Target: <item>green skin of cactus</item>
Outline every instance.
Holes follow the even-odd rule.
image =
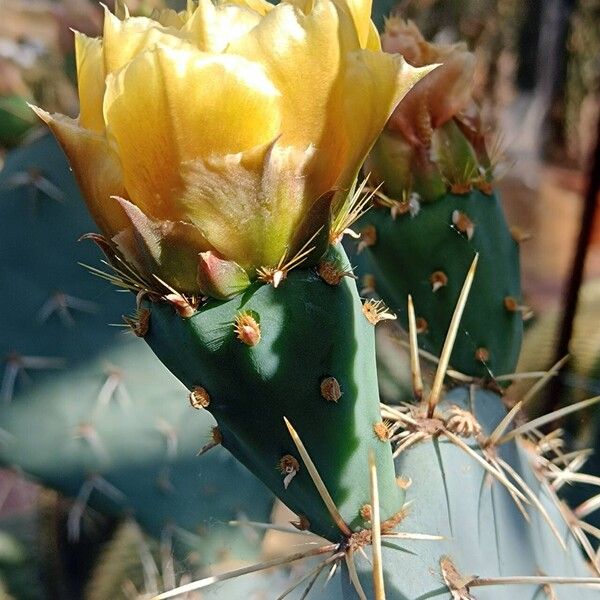
[[[92,473],[99,476],[120,493],[112,495],[95,488],[87,504],[96,511],[117,517],[132,516],[149,533],[160,539],[167,524],[198,535],[175,535],[174,549],[185,556],[198,549],[201,564],[212,564],[226,551],[235,558],[252,559],[260,547],[241,530],[226,523],[243,513],[249,520],[268,521],[274,496],[224,449],[217,449],[208,456],[195,457],[198,448],[209,438],[215,422],[209,414],[198,414],[188,403],[184,387],[156,359],[142,341],[107,324],[120,322],[122,314],[131,312],[131,296],[117,293],[106,282],[83,271],[81,264],[96,264],[99,254],[92,243],[75,243],[82,233],[94,228],[63,153],[50,134],[8,154],[0,179],[0,256],[1,311],[10,317],[3,320],[0,338],[0,358],[14,352],[25,356],[58,357],[65,361],[60,369],[30,369],[16,379],[11,402],[3,400],[0,415],[0,465],[16,468],[33,479],[70,497],[76,497]],[[94,303],[96,312],[69,310],[73,323],[64,323],[57,310],[42,322],[37,316],[57,288],[78,299]],[[62,191],[65,201],[60,203],[28,185],[13,188],[3,183],[33,167]],[[109,375],[107,366],[115,367],[123,376],[123,388],[116,389],[110,401],[103,407],[99,397]],[[159,424],[169,427],[176,438],[176,448],[171,448]],[[93,439],[76,435],[83,424],[94,432]],[[6,363],[1,360],[0,379],[5,375]]]
[[[447,194],[433,202],[422,205],[419,213],[414,217],[406,214],[393,219],[389,210],[376,207],[369,211],[357,226],[358,231],[372,224],[376,230],[376,242],[356,258],[360,274],[370,273],[375,276],[377,292],[407,327],[407,295],[412,295],[417,317],[426,319],[428,329],[419,335],[419,343],[422,348],[439,356],[467,272],[475,254],[480,253],[477,269],[450,361],[454,368],[469,375],[487,378],[514,372],[517,362],[523,333],[522,316],[518,310],[511,312],[505,306],[505,298],[510,297],[520,303],[521,295],[518,246],[511,236],[498,197],[485,195],[477,190],[465,195]],[[455,210],[462,212],[474,223],[474,232],[470,240],[453,225],[452,216]],[[432,289],[431,275],[439,270],[447,276],[447,284],[436,291]],[[483,347],[489,355],[484,361],[476,352]]]
[[[202,386],[210,396],[209,410],[217,420],[222,436],[222,445],[264,482],[292,510],[308,519],[311,531],[333,541],[339,541],[341,536],[308,472],[284,422],[285,416],[298,433],[345,522],[353,529],[365,525],[359,513],[361,507],[370,501],[368,478],[368,456],[372,452],[379,472],[383,518],[389,518],[402,508],[403,496],[395,481],[390,444],[377,438],[372,427],[380,421],[374,347],[374,327],[365,319],[354,281],[345,277],[338,286],[327,285],[312,269],[296,269],[276,288],[258,282],[230,301],[211,300],[190,318],[181,318],[168,303],[148,304],[151,310],[150,327],[145,339],[164,364],[190,389]],[[250,312],[260,324],[262,339],[254,346],[248,346],[238,339],[234,330],[235,317],[242,312]],[[278,469],[279,460],[289,454],[298,461],[300,468],[285,490],[284,475]],[[334,376],[343,394],[336,403],[321,396],[321,381]],[[339,248],[336,259],[343,269],[348,269],[347,258]]]
[[[466,452],[443,436],[418,443],[403,452],[396,460],[397,473],[413,481],[407,492],[407,501],[412,501],[408,515],[399,527],[399,531],[443,536],[442,541],[396,540],[383,541],[383,566],[387,600],[404,600],[447,599],[450,593],[441,576],[439,563],[442,556],[448,556],[462,575],[489,578],[505,576],[525,576],[588,577],[593,576],[575,540],[557,509],[534,474],[528,449],[511,441],[499,446],[499,455],[524,479],[548,512],[568,548],[564,551],[537,508],[528,505],[529,524],[518,510],[508,491]],[[542,600],[548,597],[540,585],[502,585],[486,587],[472,587],[471,594],[478,600]],[[489,434],[505,415],[501,397],[479,388],[474,395],[472,408],[485,434]],[[591,587],[555,585],[552,590],[558,600],[592,600],[598,597],[598,590]],[[439,408],[442,412],[453,405],[470,410],[469,390],[458,388],[449,392]],[[357,560],[359,576],[369,600],[374,600],[371,566],[362,560]],[[346,572],[340,577],[341,595],[346,600],[358,599]],[[470,437],[462,439],[477,452],[482,453]]]

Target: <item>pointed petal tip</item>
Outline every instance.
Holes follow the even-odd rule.
[[[27,102],[27,105],[44,123],[49,124],[53,119],[52,115],[46,111],[39,107],[31,103]]]

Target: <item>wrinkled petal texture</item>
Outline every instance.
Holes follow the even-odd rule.
[[[180,165],[195,158],[235,154],[274,139],[280,129],[279,104],[281,95],[266,76],[260,64],[250,62],[240,57],[204,54],[192,48],[178,48],[157,47],[141,54],[117,74],[108,77],[104,109],[109,138],[115,142],[122,163],[126,186],[131,198],[146,214],[159,219],[174,219],[196,218],[202,210],[202,205],[182,205],[180,201],[183,185]]]
[[[418,82],[406,97],[398,106],[388,124],[388,130],[399,132],[414,146],[426,146],[430,144],[433,131],[465,109],[471,103],[475,65],[475,59],[472,53],[468,52],[464,44],[444,45],[431,44],[426,41],[414,23],[393,18],[386,21],[386,29],[382,37],[382,47],[386,52],[402,54],[411,65],[418,67],[437,63],[441,65],[422,80]]]

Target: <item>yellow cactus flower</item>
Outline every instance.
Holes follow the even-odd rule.
[[[284,255],[296,253],[330,218],[349,192],[363,160],[398,102],[429,69],[415,69],[398,56],[382,53],[370,16],[371,0],[288,0],[274,6],[263,0],[228,0],[214,4],[209,0],[201,0],[182,12],[163,11],[154,18],[132,17],[123,9],[120,19],[106,10],[102,39],[92,39],[77,33],[75,38],[81,115],[76,119],[35,109],[59,140],[70,161],[92,215],[117,252],[144,277],[155,275],[180,292],[191,294],[203,292],[223,297],[236,293],[254,277],[258,268],[276,266]]]

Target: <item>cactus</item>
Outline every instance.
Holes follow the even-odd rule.
[[[362,232],[357,263],[360,275],[374,277],[376,293],[407,323],[406,296],[411,293],[418,309],[420,347],[438,356],[462,285],[462,278],[475,253],[479,254],[479,267],[451,360],[452,367],[467,374],[487,379],[514,372],[522,335],[522,318],[526,308],[522,306],[517,242],[506,223],[499,199],[492,186],[494,159],[486,149],[482,125],[473,112],[457,114],[469,101],[471,62],[468,52],[459,46],[439,48],[425,43],[414,26],[391,19],[382,40],[395,51],[402,51],[407,38],[424,49],[412,59],[419,65],[423,60],[444,61],[436,80],[419,82],[399,107],[374,147],[365,167],[374,184],[380,184],[376,205],[356,226]],[[441,90],[447,90],[448,96],[438,100]]]
[[[91,226],[64,156],[49,135],[9,155],[0,183],[0,207],[3,225],[2,246],[2,307],[9,319],[5,320],[0,352],[3,357],[0,461],[77,500],[72,511],[71,533],[76,533],[85,505],[112,515],[133,515],[146,530],[159,538],[166,527],[201,535],[195,542],[202,544],[202,563],[209,564],[224,550],[239,558],[254,556],[256,543],[225,523],[244,514],[251,520],[268,520],[273,498],[256,479],[221,449],[201,458],[194,454],[210,437],[214,422],[207,413],[197,415],[186,399],[186,392],[165,369],[158,368],[150,351],[138,340],[107,324],[120,321],[129,304],[123,294],[107,293],[106,286],[96,278],[87,276],[78,262],[91,262],[94,253],[88,244],[76,244],[76,239]],[[46,194],[44,190],[61,192],[60,202]],[[34,169],[37,177],[27,179]],[[195,539],[176,535],[176,539]]]
[[[307,470],[300,467],[301,459],[283,422],[286,417],[297,430],[317,466],[345,521],[352,527],[363,525],[359,510],[369,498],[365,475],[369,450],[376,454],[384,483],[382,508],[387,519],[399,510],[402,500],[394,478],[387,437],[376,403],[377,389],[372,325],[365,316],[353,279],[345,278],[337,285],[328,284],[311,269],[298,269],[290,273],[280,288],[256,284],[243,294],[227,302],[210,301],[189,318],[181,318],[170,305],[158,303],[144,305],[150,312],[150,325],[145,339],[157,354],[188,388],[205,390],[208,396],[207,407],[218,421],[221,437],[220,442],[262,479],[291,509],[307,518],[310,530],[326,538],[336,539],[340,532],[322,502]],[[241,315],[251,315],[255,327],[260,328],[260,337],[252,343],[235,329]],[[350,268],[339,247],[326,259],[342,273]]]
[[[158,12],[155,20],[131,21],[125,9],[121,19],[106,13],[104,41],[77,36],[82,111],[77,121],[36,110],[62,142],[103,235],[91,235],[107,256],[107,271],[91,270],[136,295],[137,311],[126,321],[188,389],[193,407],[212,413],[218,423],[202,453],[223,445],[298,515],[292,531],[307,543],[292,554],[185,584],[156,596],[160,600],[216,585],[243,585],[239,576],[308,559],[300,580],[279,595],[306,598],[322,573],[329,572],[325,597],[370,600],[425,598],[449,594],[455,599],[511,597],[525,600],[545,592],[560,597],[592,597],[600,578],[589,577],[577,544],[581,542],[591,563],[598,562],[582,537],[579,521],[557,502],[553,489],[572,471],[574,459],[557,450],[556,435],[542,436],[537,429],[568,411],[514,427],[522,402],[506,413],[500,395],[479,388],[481,378],[511,371],[520,347],[521,311],[516,247],[490,196],[491,165],[476,120],[453,120],[465,101],[465,88],[455,85],[447,97],[430,93],[432,84],[417,85],[394,122],[412,144],[428,141],[418,152],[402,139],[396,158],[401,168],[400,201],[372,190],[394,215],[415,207],[413,191],[430,204],[421,209],[410,247],[416,262],[432,260],[418,248],[439,243],[452,266],[420,265],[433,294],[447,293],[446,303],[434,305],[416,288],[407,307],[414,403],[391,407],[378,403],[373,326],[394,317],[378,299],[361,303],[349,262],[339,243],[365,208],[364,185],[350,193],[360,163],[386,118],[369,91],[377,89],[391,105],[426,71],[403,70],[401,62],[378,53],[365,3],[328,2],[271,5],[252,0],[252,17],[235,5],[190,2],[182,14]],[[422,385],[413,301],[420,315],[426,311],[439,359],[431,386]],[[462,48],[450,48],[444,66],[430,81],[444,84],[458,70],[459,82],[471,60]],[[327,72],[346,86],[329,93],[326,85],[302,85],[283,68],[300,58],[303,78]],[[188,32],[205,32],[228,13],[244,30],[227,44]],[[471,385],[443,394],[450,359]],[[290,123],[279,114],[279,97],[309,118]],[[361,248],[380,247],[373,227],[362,236]],[[209,73],[232,92],[223,106],[213,97],[221,90]],[[347,111],[359,81],[363,95],[351,116]],[[465,354],[465,326],[478,344],[470,355]],[[358,558],[370,551],[373,565],[367,570]],[[387,149],[379,176],[393,163]],[[416,45],[426,58],[432,49],[422,40]],[[402,288],[394,307],[402,306],[408,288]],[[387,142],[383,137],[372,155],[372,163]],[[428,163],[428,147],[435,148],[436,163]],[[368,112],[368,119],[359,119],[358,107]],[[143,128],[131,118],[144,115]]]

